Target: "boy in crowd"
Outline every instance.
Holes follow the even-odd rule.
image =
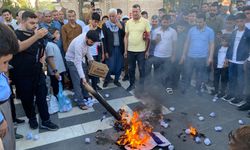
[[[220,45],[217,45],[215,49],[214,56],[214,85],[215,89],[214,93],[216,97],[220,98],[224,96],[225,96],[226,89],[228,81],[228,67],[225,63],[226,57],[227,52],[230,40],[230,34],[223,34],[220,41]],[[219,88],[219,85],[221,85],[221,88]]]
[[[91,30],[94,30],[98,32],[99,34],[100,39],[94,45],[89,48],[89,50],[95,61],[99,61],[103,62],[104,60],[104,54],[102,46],[103,46],[102,41],[102,40],[104,37],[102,30],[98,25],[100,21],[100,15],[97,13],[93,13],[92,15],[92,19],[89,25],[85,26],[83,30],[84,33],[86,33]],[[96,90],[103,90],[97,84],[99,79],[97,77],[91,76],[90,77],[93,89]],[[99,57],[99,56],[101,55],[101,61]]]
[[[65,70],[66,71],[63,59],[59,48],[56,44],[56,43],[60,38],[60,34],[58,29],[54,28],[50,28],[49,31],[50,33],[53,37],[53,41],[47,43],[45,51],[46,51],[46,58],[48,65],[48,75],[50,76],[51,84],[51,85],[53,89],[53,95],[57,97],[59,90],[59,81],[61,81],[61,79],[63,84],[63,78]]]
[[[18,42],[16,37],[13,31],[12,31],[5,25],[1,23],[0,24],[0,38],[1,36],[0,43],[0,92],[1,90],[0,99],[0,137],[3,143],[3,145],[4,149],[9,150],[15,150],[16,148],[14,130],[11,114],[10,105],[8,100],[9,100],[11,94],[11,90],[9,84],[9,80],[5,74],[8,70],[9,62],[12,58],[14,53],[15,54],[16,54],[19,48]]]
[[[235,16],[234,15],[230,15],[226,18],[224,30],[223,28],[221,32],[223,33],[221,34],[232,34],[232,33],[235,29],[235,24],[236,24],[235,20]]]
[[[227,53],[227,57],[226,57],[229,63],[229,91],[228,95],[223,99],[231,102],[230,103],[230,104],[238,106],[244,106],[243,99],[244,83],[245,75],[244,68],[244,64],[247,59],[249,55],[250,43],[250,31],[249,29],[245,27],[245,22],[246,16],[244,13],[240,13],[236,15],[236,20],[238,28],[238,29],[233,32],[232,35],[232,39],[230,42],[229,48]]]

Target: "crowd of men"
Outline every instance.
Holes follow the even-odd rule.
[[[238,0],[236,10],[230,10],[228,6],[222,6],[218,2],[210,3],[203,3],[200,8],[195,5],[190,8],[177,11],[162,8],[149,19],[149,14],[136,4],[132,8],[132,18],[122,15],[122,10],[113,8],[109,10],[108,15],[102,16],[101,9],[93,9],[89,22],[84,22],[76,18],[76,13],[73,9],[66,12],[57,10],[40,12],[34,12],[23,10],[19,11],[14,19],[11,11],[5,8],[2,12],[1,36],[7,34],[15,41],[15,37],[18,43],[3,43],[8,41],[0,41],[0,63],[6,54],[12,56],[2,62],[6,65],[10,61],[11,67],[0,70],[0,92],[0,102],[10,99],[13,123],[24,123],[24,120],[18,119],[15,114],[14,97],[20,99],[31,129],[41,128],[54,131],[59,129],[58,125],[51,122],[46,99],[48,91],[51,87],[56,98],[59,91],[58,83],[62,82],[65,89],[73,90],[74,94],[72,101],[76,102],[80,109],[85,110],[90,107],[85,104],[93,99],[84,86],[90,82],[94,90],[101,90],[99,77],[88,75],[88,69],[94,61],[108,64],[109,71],[102,85],[105,89],[112,81],[117,87],[121,86],[120,79],[123,70],[123,81],[129,80],[130,84],[126,91],[130,91],[136,88],[143,92],[145,83],[149,81],[162,86],[168,94],[173,94],[175,90],[179,90],[184,94],[190,89],[191,81],[195,81],[195,89],[198,96],[212,87],[209,92],[217,98],[227,101],[231,104],[237,106],[240,111],[250,110],[250,6],[245,5],[245,1]],[[6,112],[0,113],[0,136],[4,137],[7,129],[6,118]],[[7,78],[4,73],[9,69],[10,84],[15,87],[15,91],[6,89],[7,94],[2,94],[3,87],[8,85]],[[13,144],[8,140],[3,139],[4,147],[10,150],[14,149]],[[42,122],[39,126],[36,116],[36,105]],[[14,31],[15,35],[6,30],[5,24]],[[139,73],[138,83],[135,75],[137,66]],[[50,85],[46,85],[46,75],[50,78]],[[8,52],[1,50],[11,48]],[[7,125],[11,127],[11,121]]]

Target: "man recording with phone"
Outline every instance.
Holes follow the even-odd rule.
[[[58,129],[59,127],[55,124],[50,121],[50,117],[48,112],[48,108],[46,100],[47,90],[44,73],[42,69],[42,64],[40,61],[44,54],[45,42],[44,37],[48,34],[48,30],[43,28],[37,30],[38,22],[38,18],[34,13],[29,11],[25,11],[22,16],[22,28],[15,31],[20,46],[19,51],[13,58],[12,62],[13,68],[14,66],[13,73],[13,80],[15,85],[18,92],[26,115],[29,120],[29,124],[31,129],[38,129],[38,124],[36,116],[35,107],[36,103],[40,117],[42,121],[40,127],[40,128],[53,131]]]

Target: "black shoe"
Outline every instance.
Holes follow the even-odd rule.
[[[108,85],[109,81],[104,81],[103,86],[103,88],[106,88]]]
[[[237,108],[239,111],[245,111],[250,110],[250,103],[248,102],[242,105]]]
[[[118,81],[114,81],[114,83],[117,87],[121,87],[121,83]]]
[[[102,88],[97,85],[96,88],[96,90],[102,90]]]
[[[227,101],[231,101],[235,99],[235,98],[229,95],[222,97],[222,100]]]
[[[25,136],[19,134],[15,133],[15,139],[21,139]]]
[[[40,126],[41,129],[45,129],[51,131],[55,131],[59,129],[59,128],[56,124],[52,123],[49,119],[49,121],[46,121],[42,122],[42,124]]]
[[[35,130],[36,129],[38,128],[38,124],[37,119],[30,119],[29,122],[30,128]]]
[[[127,75],[125,75],[123,79],[122,80],[122,81],[126,81],[129,80],[129,76]]]
[[[220,93],[217,95],[218,98],[222,98],[226,95],[224,93]]]
[[[20,124],[25,123],[25,120],[19,119],[17,118],[13,120],[13,123],[16,124]]]
[[[128,90],[128,92],[133,90],[134,88],[135,90],[135,86],[134,85],[130,85],[126,90],[127,92]]]

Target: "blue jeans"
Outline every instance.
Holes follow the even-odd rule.
[[[192,78],[193,72],[195,73],[196,89],[199,90],[200,90],[201,86],[201,84],[205,82],[207,79],[207,68],[206,64],[207,58],[194,58],[188,57],[185,63],[184,64],[184,70],[183,89],[187,89],[190,84]]]
[[[130,85],[134,85],[135,83],[135,78],[136,62],[138,63],[138,64],[140,76],[140,82],[138,82],[142,85],[144,84],[145,70],[145,52],[130,52],[129,50],[128,55],[128,61],[129,73]]]
[[[247,102],[249,102],[250,104],[250,61],[247,61],[246,64],[246,98]]]
[[[244,74],[244,65],[242,64],[229,63],[229,95],[235,97],[243,99],[241,98],[243,98],[244,82],[245,75]]]
[[[83,100],[85,98],[89,97],[89,96],[88,92],[84,89],[83,85],[82,85],[80,77],[74,63],[70,61],[67,61],[67,66],[69,70],[73,85],[74,97],[74,99],[79,100]],[[83,64],[82,62],[82,66],[85,73],[86,78],[87,76],[86,71],[87,73],[87,68],[86,64]]]

